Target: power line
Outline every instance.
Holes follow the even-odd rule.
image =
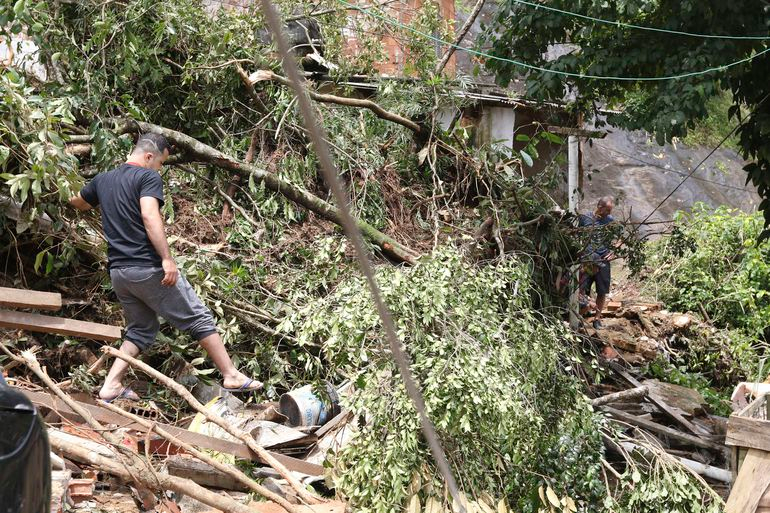
[[[770,92],[759,101],[748,115],[742,120],[726,135],[719,142],[699,164],[693,168],[690,172],[644,219],[643,223],[647,221],[691,176],[725,143],[740,127],[744,125],[747,120],[751,118],[754,114],[770,95]]]
[[[724,70],[753,60],[769,52],[770,47],[743,59],[719,66],[708,68],[704,70],[660,77],[632,77],[595,75],[562,71],[542,67],[503,57],[461,46],[434,36],[404,24],[392,18],[373,12],[366,8],[354,5],[344,0],[336,0],[341,4],[352,10],[357,10],[367,15],[411,32],[426,39],[445,46],[453,47],[457,50],[488,59],[504,62],[527,69],[569,77],[576,78],[633,82],[666,81],[704,75]]]
[[[618,154],[650,167],[654,167],[665,171],[669,171],[681,176],[687,176],[687,172],[671,168],[666,167],[657,163],[649,162],[618,150],[605,146],[594,141],[593,144],[599,148]],[[692,179],[715,184],[725,188],[728,188],[747,192],[747,187],[739,187],[702,177],[692,176]]]
[[[672,30],[646,26],[637,25],[594,17],[541,4],[524,0],[511,0],[515,3],[530,6],[536,9],[542,9],[574,17],[588,20],[599,23],[611,25],[621,28],[626,28],[693,37],[717,39],[748,40],[769,40],[770,36],[741,36],[694,33],[684,31]]]

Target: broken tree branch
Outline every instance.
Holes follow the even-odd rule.
[[[458,33],[453,45],[448,48],[441,60],[436,66],[435,73],[437,75],[441,73],[455,51],[457,46],[462,42],[478,16],[486,0],[478,0],[468,18]]]
[[[244,163],[183,133],[153,124],[131,120],[116,120],[118,127],[128,126],[127,131],[161,134],[174,144],[201,161],[210,163],[233,172],[247,174],[264,183],[267,188],[302,206],[324,218],[342,226],[340,209],[294,184],[253,165]],[[385,253],[402,262],[413,263],[419,258],[418,254],[362,220],[356,220],[357,225],[366,238],[378,246]]]
[[[298,513],[297,509],[283,497],[257,483],[235,467],[221,462],[178,438],[146,419],[125,411],[110,403],[104,403],[103,406],[107,409],[124,416],[151,431],[154,431],[173,444],[184,449],[196,458],[210,465],[223,473],[228,475],[252,490],[266,498],[275,501],[291,513]]]
[[[647,396],[649,389],[645,386],[635,388],[614,393],[605,395],[601,397],[596,398],[591,401],[591,405],[595,407],[598,406],[613,402],[617,402],[626,400],[639,399]]]
[[[346,97],[320,93],[314,91],[305,86],[305,90],[310,98],[318,102],[335,104],[345,106],[368,109],[374,113],[377,117],[403,126],[419,134],[422,130],[419,124],[407,118],[392,112],[388,111],[376,103],[370,100]],[[252,84],[258,81],[275,81],[286,87],[290,87],[290,83],[288,79],[269,70],[260,70],[248,78]]]
[[[191,394],[186,388],[145,363],[109,346],[103,346],[102,350],[106,353],[123,360],[133,367],[140,370],[157,381],[175,392],[183,398],[196,410],[205,416],[208,421],[212,422],[243,442],[267,464],[277,471],[292,487],[303,500],[310,504],[317,504],[323,501],[319,498],[313,495],[292,475],[290,471],[265,449],[257,444],[254,438],[249,434],[231,425],[219,416],[212,413]]]

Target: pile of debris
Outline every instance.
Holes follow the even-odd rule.
[[[635,451],[644,452],[649,445],[660,448],[692,471],[705,478],[717,492],[726,497],[733,477],[730,467],[729,451],[725,443],[728,419],[707,413],[707,402],[699,391],[690,388],[632,375],[634,366],[650,362],[670,352],[670,342],[701,323],[692,316],[663,310],[660,303],[620,302],[609,302],[603,313],[603,329],[590,331],[589,335],[603,346],[601,352],[606,364],[614,372],[607,384],[594,387],[592,405],[602,411],[625,432],[628,441],[620,444],[607,437],[604,442],[609,453],[617,456],[616,463],[622,466],[624,458]]]
[[[608,360],[622,360],[633,366],[655,360],[658,356],[672,352],[671,345],[675,338],[682,336],[692,329],[712,328],[691,315],[663,310],[661,303],[619,302],[610,301],[607,305],[603,314],[602,322],[603,328],[599,330],[590,330],[590,335],[604,344],[603,356]]]
[[[321,400],[308,385],[284,396],[281,402],[269,402],[253,405],[245,404],[217,386],[198,384],[192,393],[180,384],[140,361],[127,357],[129,364],[183,397],[198,414],[180,424],[165,423],[162,412],[151,403],[148,408],[138,408],[137,403],[121,400],[111,403],[97,402],[85,394],[68,394],[46,374],[31,351],[16,355],[2,346],[8,355],[27,366],[54,394],[22,380],[9,381],[38,408],[48,429],[53,473],[52,513],[68,511],[73,507],[85,511],[156,511],[171,513],[218,510],[240,512],[290,513],[311,512],[344,512],[345,503],[332,500],[324,479],[323,461],[328,453],[349,439],[350,412],[340,411],[333,399]],[[236,458],[259,463],[248,475],[235,464]],[[116,356],[120,352],[106,347],[105,352]]]

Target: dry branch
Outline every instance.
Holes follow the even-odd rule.
[[[458,33],[453,45],[449,47],[436,67],[435,72],[436,76],[441,73],[455,51],[457,47],[463,40],[478,16],[486,0],[478,0],[468,18]]]
[[[228,497],[206,489],[190,480],[166,474],[153,472],[139,472],[133,471],[117,462],[114,457],[107,457],[97,453],[83,446],[58,437],[54,430],[49,438],[51,446],[68,458],[86,463],[110,474],[115,475],[129,482],[154,489],[169,489],[189,496],[207,505],[222,511],[237,513],[254,513],[254,510]]]
[[[253,165],[244,163],[183,133],[153,124],[131,120],[117,120],[117,128],[135,132],[156,133],[165,136],[168,140],[194,158],[237,173],[249,174],[257,180],[262,181],[269,190],[279,193],[289,200],[302,206],[324,218],[342,226],[340,209],[296,185]],[[406,247],[362,220],[355,220],[365,238],[377,245],[385,253],[402,262],[414,263],[419,256],[416,252]]]
[[[146,419],[125,411],[112,404],[104,403],[104,407],[129,419],[144,427],[150,431],[154,431],[173,444],[184,449],[198,459],[208,464],[239,482],[264,497],[274,501],[279,504],[291,513],[298,513],[296,508],[284,498],[257,483],[235,467],[225,464],[219,461],[178,438]]]
[[[601,397],[596,398],[591,401],[591,405],[595,407],[614,402],[635,399],[640,399],[647,396],[649,389],[645,386],[635,388],[614,393],[605,395]]]
[[[212,422],[243,442],[267,464],[277,471],[292,487],[303,500],[310,504],[317,504],[323,501],[319,498],[308,492],[306,488],[292,475],[290,471],[265,449],[257,444],[254,438],[249,434],[231,425],[219,416],[212,413],[191,394],[185,387],[166,376],[150,366],[112,347],[105,346],[101,349],[106,353],[123,360],[133,367],[140,370],[157,381],[175,392],[183,398],[196,410],[205,416],[208,421]]]

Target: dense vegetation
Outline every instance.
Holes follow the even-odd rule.
[[[724,399],[736,383],[743,380],[763,381],[769,372],[765,363],[770,322],[770,267],[768,260],[770,249],[768,242],[757,243],[763,224],[760,214],[748,214],[724,207],[715,210],[697,203],[690,213],[681,212],[676,215],[674,233],[649,246],[648,265],[650,270],[646,283],[649,290],[672,308],[704,317],[720,329],[695,333],[679,343],[682,353],[675,363],[680,369],[659,368],[670,378],[706,391],[718,389]]]
[[[333,104],[316,104],[356,216],[424,256],[412,266],[395,266],[386,258],[378,258],[378,277],[457,478],[467,496],[527,513],[558,504],[562,511],[699,511],[718,508],[718,500],[680,468],[656,456],[630,461],[621,477],[608,475],[602,460],[602,435],[619,437],[590,407],[583,394],[586,383],[602,376],[591,349],[562,327],[563,299],[553,284],[568,271],[584,241],[553,208],[561,138],[539,131],[521,153],[474,143],[473,130],[459,121],[446,130],[437,121],[440,109],[470,106],[451,91],[465,86],[435,75],[436,52],[433,46],[411,40],[413,81],[373,81],[377,104],[419,125],[419,130],[383,119],[368,110]],[[0,153],[4,284],[61,291],[83,304],[64,313],[118,324],[121,313],[112,301],[96,215],[78,216],[63,201],[89,177],[121,161],[135,134],[127,120],[146,121],[182,133],[281,179],[322,201],[329,197],[292,96],[279,81],[243,79],[259,69],[281,73],[258,12],[207,12],[194,0],[114,2],[18,2],[0,5],[0,24],[8,37],[24,31],[37,43],[46,78],[21,66],[0,71]],[[297,384],[324,380],[354,383],[346,405],[361,416],[354,441],[328,463],[337,491],[361,511],[392,511],[418,500],[448,506],[447,496],[418,430],[417,419],[403,391],[366,290],[334,221],[298,205],[253,172],[234,181],[234,172],[181,146],[163,174],[169,199],[164,210],[179,266],[217,315],[223,336],[241,367],[266,380],[268,399]],[[341,27],[350,27],[347,13],[336,4],[284,4],[285,18],[317,10],[326,59],[336,66],[314,78],[343,98],[358,95],[345,81],[351,73],[368,73],[381,54],[381,35],[394,29],[360,22],[360,51],[353,58],[344,51]],[[145,358],[176,378],[188,372],[204,379],[215,374],[189,338],[164,324],[158,345]],[[98,378],[87,374],[83,362],[58,360],[68,346],[96,350],[92,343],[40,337],[52,373],[90,391]],[[522,178],[541,140],[554,145],[556,167],[530,178]],[[450,32],[428,6],[412,21],[428,32]],[[156,392],[159,405],[178,407],[163,391]],[[229,196],[241,209],[222,215]],[[619,249],[621,257],[637,254],[636,245]]]

